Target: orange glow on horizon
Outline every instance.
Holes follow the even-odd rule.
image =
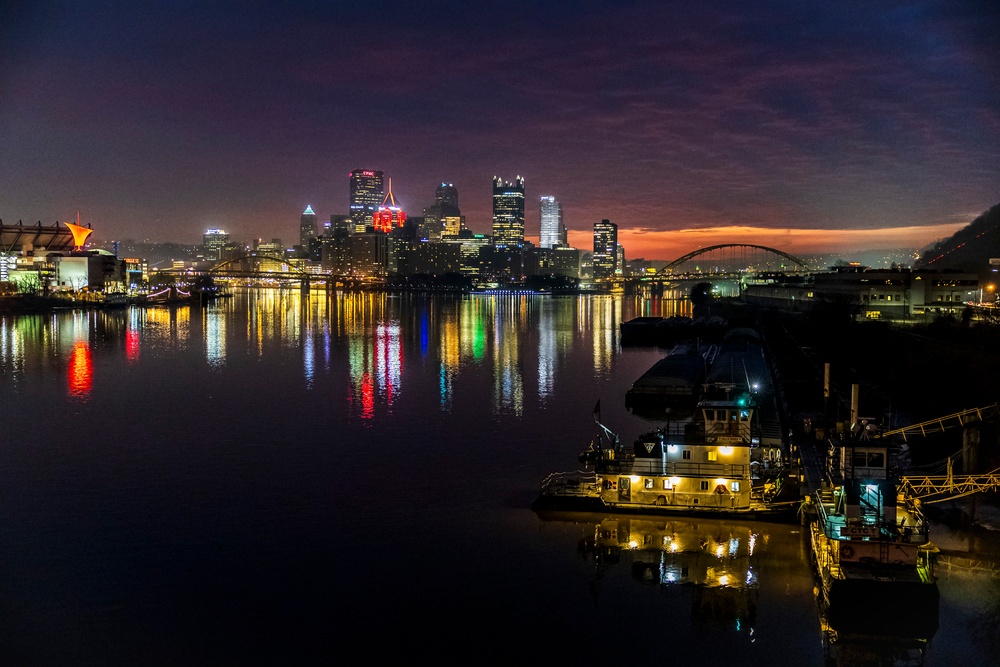
[[[806,255],[868,251],[874,249],[921,248],[948,236],[967,226],[967,222],[925,226],[917,226],[877,229],[774,229],[744,226],[732,226],[675,230],[619,229],[618,241],[624,247],[626,259],[640,258],[671,261],[697,249],[719,244],[746,243],[770,247],[794,255]],[[592,231],[579,231],[569,230],[569,245],[589,252],[593,245]]]

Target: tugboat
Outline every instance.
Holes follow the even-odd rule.
[[[692,417],[684,421],[672,422],[640,436],[631,447],[622,446],[619,437],[595,418],[601,432],[578,458],[588,469],[571,473],[553,473],[543,480],[539,496],[532,507],[536,510],[567,510],[661,514],[669,513],[746,515],[793,518],[799,504],[798,489],[790,480],[779,447],[760,447],[754,419],[755,405],[753,394],[734,394],[732,385],[709,390]]]
[[[594,410],[599,433],[579,459],[587,469],[569,473],[554,473],[544,480],[534,508],[610,512],[756,515],[793,519],[800,504],[797,474],[790,474],[775,395],[759,333],[742,327],[730,330],[723,339],[695,408],[683,417],[639,436],[631,447],[624,446],[616,434],[600,423],[598,410]]]
[[[869,437],[877,429],[860,419],[852,429],[853,437],[843,442],[829,440],[827,467],[828,481],[803,503],[803,521],[809,520],[812,547],[823,604],[828,609],[829,623],[834,628],[864,623],[874,627],[896,617],[900,609],[908,610],[936,629],[939,596],[932,558],[936,550],[929,540],[927,523],[922,513],[919,501],[900,492],[899,483],[890,473],[888,448],[879,440]]]

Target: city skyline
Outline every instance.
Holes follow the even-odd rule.
[[[794,253],[922,246],[951,234],[997,202],[1000,182],[993,166],[1000,147],[1000,60],[989,39],[1000,13],[991,3],[907,3],[866,7],[769,2],[748,15],[732,2],[680,8],[642,2],[618,5],[553,3],[516,12],[504,5],[418,7],[388,2],[379,12],[342,5],[315,10],[264,4],[234,14],[223,4],[199,7],[198,22],[169,9],[136,9],[113,2],[91,7],[42,2],[0,10],[7,33],[0,49],[0,134],[5,158],[0,164],[4,223],[67,220],[79,209],[101,237],[193,242],[208,228],[226,228],[235,238],[295,238],[301,210],[311,204],[321,222],[348,213],[343,175],[354,169],[377,169],[393,177],[396,198],[405,210],[418,212],[433,202],[435,185],[448,181],[463,193],[463,213],[472,232],[491,233],[490,177],[520,173],[526,180],[526,238],[537,240],[538,196],[553,195],[562,204],[570,245],[586,248],[595,222],[613,219],[629,256],[667,259],[715,243],[753,240]],[[373,50],[370,35],[392,36]]]

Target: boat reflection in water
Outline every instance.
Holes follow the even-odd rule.
[[[853,614],[832,606],[824,598],[821,588],[822,584],[818,579],[814,592],[819,607],[825,662],[828,667],[842,667],[862,665],[885,666],[923,665],[930,643],[938,628],[938,608],[936,604],[931,608],[899,604],[894,613],[876,615],[860,613],[862,605],[860,600]]]
[[[642,518],[583,513],[538,513],[542,520],[576,521],[591,529],[577,543],[580,556],[593,561],[596,567],[595,586],[607,569],[623,565],[630,568],[632,579],[642,585],[659,587],[661,592],[691,598],[691,620],[695,626],[710,626],[732,630],[752,636],[756,619],[760,553],[766,548],[768,524],[735,522],[717,519],[671,518]]]

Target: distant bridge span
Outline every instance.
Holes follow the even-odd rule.
[[[700,256],[710,256],[717,251],[733,250],[730,261],[735,260],[738,251],[741,258],[746,258],[749,249],[751,257],[757,253],[770,254],[783,258],[803,271],[808,268],[805,261],[781,250],[756,244],[740,243],[719,244],[697,249],[678,258],[668,264],[655,275],[663,276],[671,273],[678,267],[690,260]]]
[[[213,276],[226,275],[263,275],[267,274],[277,277],[291,277],[303,279],[308,279],[315,276],[291,264],[287,259],[266,254],[254,253],[219,262],[209,269],[208,274]],[[261,271],[260,266],[263,261],[273,262],[283,267],[283,271]]]

